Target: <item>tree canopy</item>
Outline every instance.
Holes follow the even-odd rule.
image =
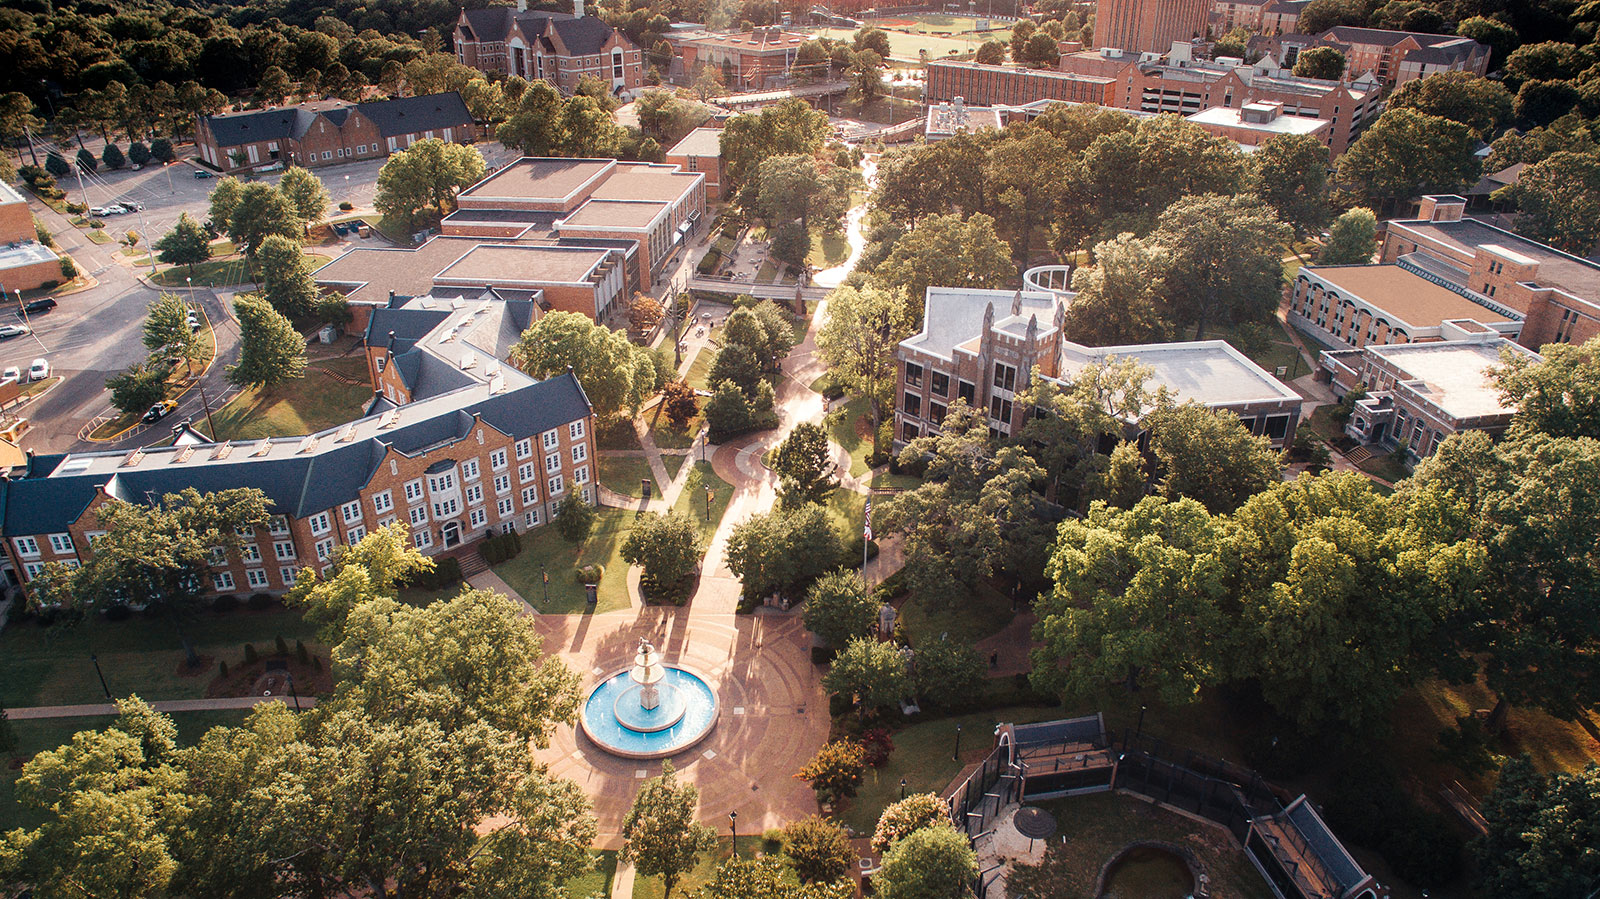
[[[623,334],[596,324],[585,315],[573,312],[555,311],[545,315],[523,334],[511,352],[512,361],[535,378],[548,378],[563,374],[570,368],[599,415],[608,416],[639,407],[657,387],[655,362],[649,350],[632,344]]]
[[[227,376],[230,382],[246,387],[269,386],[302,377],[306,368],[305,341],[289,320],[260,295],[240,294],[234,299],[234,308],[240,331],[240,354],[238,362],[228,367]]]
[[[379,172],[373,206],[382,214],[411,225],[432,223],[455,208],[455,197],[458,192],[482,179],[487,171],[482,154],[474,147],[431,138],[415,142],[409,148],[390,155]]]

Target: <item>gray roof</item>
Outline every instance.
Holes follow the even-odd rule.
[[[432,95],[396,98],[359,104],[356,108],[375,123],[384,137],[467,126],[474,121],[458,92],[446,92]]]
[[[511,7],[501,6],[481,9],[473,9],[463,10],[466,21],[466,27],[470,35],[480,42],[502,42],[506,40],[515,10]]]
[[[446,393],[476,382],[474,377],[440,356],[417,349],[395,356],[393,364],[414,401]]]
[[[206,117],[206,122],[219,147],[237,146],[264,140],[298,139],[304,136],[317,116],[315,112],[302,106],[293,106]]]
[[[580,18],[558,13],[534,11],[517,14],[517,21],[525,32],[542,33],[544,20],[548,20],[570,53],[574,55],[597,55],[605,43],[611,36],[613,29],[597,17],[587,16]]]
[[[368,346],[386,346],[388,333],[393,331],[395,338],[394,353],[399,354],[408,350],[451,315],[452,309],[428,309],[401,306],[397,307],[379,307],[372,310],[364,337],[364,343]]]
[[[1286,815],[1331,876],[1340,884],[1342,894],[1367,879],[1367,875],[1351,857],[1337,838],[1329,829],[1309,803],[1302,798],[1286,809]]]

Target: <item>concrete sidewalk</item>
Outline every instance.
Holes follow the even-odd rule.
[[[281,701],[291,706],[296,702],[291,696],[254,696],[182,700],[160,701],[148,703],[154,710],[165,713],[241,709],[249,709],[263,702]],[[114,703],[91,704],[14,708],[6,709],[6,715],[11,720],[23,720],[80,717],[113,716],[119,713]],[[299,707],[304,710],[314,707],[317,701],[315,697],[301,696],[298,700]]]

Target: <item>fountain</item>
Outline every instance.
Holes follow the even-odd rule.
[[[717,699],[703,679],[679,667],[662,664],[660,654],[648,640],[640,640],[632,668],[611,674],[592,690],[584,705],[579,723],[587,737],[611,753],[631,758],[660,758],[685,750],[705,737],[715,722]]]

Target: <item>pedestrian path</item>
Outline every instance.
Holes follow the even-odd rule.
[[[283,696],[251,696],[180,700],[156,701],[148,704],[155,710],[162,713],[247,709],[264,702],[281,701],[292,705],[296,700]],[[113,716],[119,713],[115,703],[88,704],[13,708],[6,709],[6,716],[11,720],[25,720],[82,717]],[[316,706],[316,698],[303,696],[298,699],[299,707],[304,709]]]

